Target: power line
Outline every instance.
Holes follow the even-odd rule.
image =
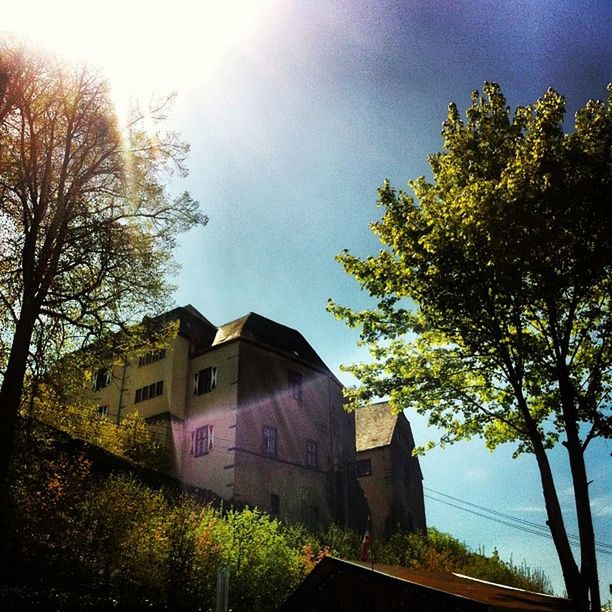
[[[507,514],[461,499],[427,487],[423,489],[435,493],[435,494],[472,507],[514,522],[520,523],[530,528],[540,530],[548,536],[550,533],[548,526],[516,517],[512,515]],[[602,541],[595,540],[595,544],[600,547],[605,548],[612,549],[612,545]],[[579,542],[579,536],[571,533],[567,533],[569,539],[573,539],[577,542]]]
[[[509,521],[469,509],[454,503],[425,494],[426,498],[430,499],[449,506],[492,521],[512,528],[543,537],[552,541],[552,535],[541,530],[541,526],[534,528],[511,522],[511,520],[519,521],[522,519],[513,519],[511,516]],[[612,550],[609,550],[610,545],[603,543],[595,545],[598,552],[609,555],[612,554]],[[579,539],[575,536],[568,536],[572,544],[579,544]],[[494,511],[484,510],[488,512],[497,513]],[[473,505],[468,502],[461,502]]]

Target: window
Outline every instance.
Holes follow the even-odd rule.
[[[95,391],[99,391],[104,388],[111,384],[112,380],[112,369],[104,367],[95,371],[93,376],[92,383],[92,387]]]
[[[141,356],[140,355],[138,363],[139,367],[142,367],[154,362],[165,358],[166,354],[166,349],[160,349],[158,350],[151,351]]]
[[[212,391],[217,385],[217,367],[208,367],[197,372],[194,377],[194,386],[193,391],[194,395],[201,395]]]
[[[275,494],[271,494],[270,499],[270,514],[273,515],[279,515],[280,513],[280,496],[279,496]]]
[[[318,466],[318,446],[316,442],[307,439],[306,446],[306,464],[308,467],[317,468]]]
[[[293,371],[289,371],[288,376],[289,392],[290,396],[299,401],[303,400],[302,399],[302,382],[303,378],[301,373]]]
[[[267,426],[263,426],[262,452],[264,455],[273,456],[277,456],[277,429],[273,427]]]
[[[136,390],[135,395],[135,403],[148,400],[163,394],[163,380],[161,380]]]
[[[209,453],[213,448],[213,425],[206,425],[192,431],[192,443],[191,454],[195,457],[199,457]]]
[[[359,477],[368,476],[372,474],[371,459],[362,459],[356,461],[357,469],[357,476]]]
[[[106,417],[108,414],[108,405],[101,405],[97,407],[97,411],[100,416]]]
[[[319,526],[319,507],[315,505],[310,505],[308,509],[308,514],[307,518],[308,522],[308,526],[313,530]]]

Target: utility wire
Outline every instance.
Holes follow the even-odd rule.
[[[502,518],[525,525],[525,526],[543,531],[547,536],[550,535],[548,526],[543,525],[539,523],[534,522],[523,519],[491,509],[484,506],[478,505],[427,487],[423,487],[425,490],[440,496],[447,498],[465,505],[470,506]],[[595,540],[595,544],[602,548],[609,548],[612,552],[612,545],[602,541]],[[579,542],[579,535],[568,533],[568,537]]]
[[[424,496],[429,499],[433,500],[463,511],[492,521],[507,526],[529,533],[543,537],[552,541],[552,535],[538,529],[532,528],[505,520],[470,509],[448,501],[425,494]],[[608,549],[596,544],[597,551],[603,554],[612,555],[612,550]],[[570,537],[569,539],[575,544],[579,543],[576,539]]]

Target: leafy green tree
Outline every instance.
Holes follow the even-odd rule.
[[[43,354],[52,349],[59,353],[78,342],[166,308],[170,290],[164,279],[170,264],[176,234],[206,220],[187,193],[173,200],[166,192],[164,182],[172,171],[185,172],[183,164],[187,148],[175,134],[161,130],[167,106],[164,102],[146,112],[131,108],[127,127],[119,124],[108,85],[101,76],[87,68],[65,65],[57,58],[0,43],[0,321],[2,325],[0,347],[0,485],[5,492],[16,421],[31,354]],[[154,125],[154,132],[144,127]]]
[[[350,325],[361,328],[361,341],[370,346],[373,362],[349,367],[362,384],[347,395],[353,408],[377,396],[388,396],[395,411],[411,407],[428,416],[430,423],[444,429],[443,443],[482,435],[491,450],[501,443],[515,442],[518,453],[533,452],[538,465],[549,524],[568,592],[580,610],[600,609],[598,579],[585,452],[595,436],[610,437],[612,376],[612,204],[611,200],[612,100],[588,102],[576,115],[573,133],[564,132],[565,98],[550,89],[532,105],[511,112],[498,85],[486,83],[483,96],[475,91],[465,121],[452,103],[443,128],[444,150],[429,157],[433,180],[422,177],[408,183],[416,198],[385,183],[377,193],[384,215],[370,227],[385,247],[377,255],[362,259],[345,252],[338,257],[348,274],[353,275],[378,303],[372,309],[357,311],[330,303],[330,309]],[[570,548],[547,451],[559,441],[566,447],[571,471],[580,539],[580,564]]]

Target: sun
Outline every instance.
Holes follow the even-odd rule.
[[[269,14],[271,2],[267,0],[232,0],[218,1],[172,0],[168,2],[133,0],[109,0],[93,3],[80,0],[24,0],[7,4],[3,9],[0,33],[11,34],[41,47],[51,49],[70,59],[86,62],[102,69],[119,95],[142,96],[155,92],[182,91],[209,77],[221,66],[224,59],[234,48],[244,46],[261,27]]]

